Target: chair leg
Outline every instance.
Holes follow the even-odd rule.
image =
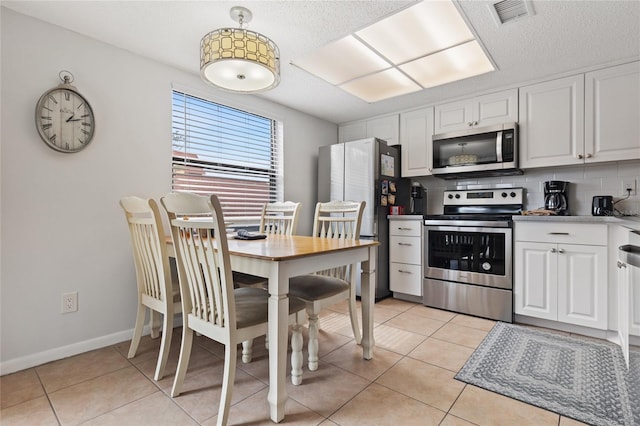
[[[181,346],[178,364],[171,393],[171,397],[176,397],[180,395],[188,366],[193,340],[193,330],[189,329],[187,324],[183,322],[183,329]]]
[[[152,309],[150,309],[150,315],[149,324],[151,331],[151,337],[155,339],[155,338],[159,337],[160,333],[159,331],[160,329],[160,323],[159,316],[160,314]]]
[[[237,350],[237,344],[232,342],[225,345],[225,360],[224,371],[220,404],[217,420],[217,426],[225,426],[227,423],[232,395],[232,390],[235,378]]]
[[[135,355],[140,342],[143,329],[146,311],[146,307],[139,302],[138,307],[134,332],[130,346],[128,354],[128,358],[133,358]],[[151,313],[154,311],[150,309]]]
[[[308,360],[308,367],[310,371],[315,371],[318,367],[318,314],[314,313],[309,313],[309,325]]]
[[[250,363],[252,361],[252,357],[253,349],[252,351],[253,343],[253,339],[245,341],[242,342],[242,362],[246,364],[246,363]]]
[[[350,295],[349,302],[349,307],[351,324],[353,333],[355,338],[356,344],[361,344],[362,340],[362,336],[359,324],[357,315],[357,311],[355,297],[355,292]]]
[[[162,337],[159,356],[154,377],[154,380],[158,381],[161,380],[164,375],[164,371],[168,358],[170,350],[172,338],[173,330],[173,313],[164,313],[164,319],[163,326]]]
[[[297,320],[296,323],[293,327],[292,331],[291,344],[292,349],[291,360],[292,369],[291,374],[291,380],[293,385],[300,385],[302,382],[302,367],[303,361],[302,350],[303,342],[302,331],[302,327]]]

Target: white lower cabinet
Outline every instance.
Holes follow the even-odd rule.
[[[528,316],[605,330],[607,329],[607,225],[554,223],[537,223],[517,223],[515,227],[515,278],[514,293],[515,313]]]
[[[422,280],[423,276],[422,259],[422,230],[423,226],[421,216],[410,219],[391,219],[389,226],[390,237],[389,242],[390,276],[390,288],[392,292],[422,297]]]

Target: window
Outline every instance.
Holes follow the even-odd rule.
[[[234,218],[238,222],[255,223],[261,213],[262,207],[266,202],[282,201],[282,177],[280,160],[281,142],[281,124],[275,120],[212,102],[173,90],[172,103],[172,135],[173,140],[172,187],[173,191],[185,191],[206,195],[214,193],[219,197],[226,218]]]

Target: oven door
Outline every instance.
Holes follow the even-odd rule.
[[[507,289],[512,289],[512,228],[464,226],[431,226],[426,222],[424,237],[424,252],[425,277],[435,279]]]

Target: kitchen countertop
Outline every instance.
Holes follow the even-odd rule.
[[[613,223],[636,228],[640,226],[640,216],[626,216],[622,217],[608,216],[547,216],[522,215],[513,216],[513,222],[554,222],[577,223]]]
[[[387,218],[390,220],[423,220],[423,215],[387,215]]]

